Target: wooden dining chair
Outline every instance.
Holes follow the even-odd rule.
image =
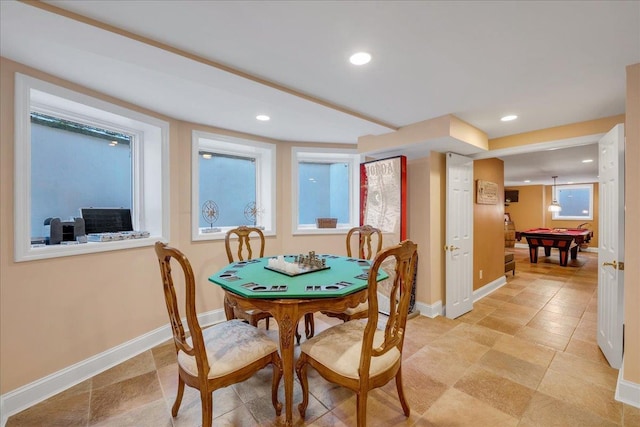
[[[303,399],[298,408],[303,419],[309,400],[309,387],[307,377],[307,369],[310,365],[328,381],[353,390],[357,396],[357,427],[366,426],[366,409],[368,392],[375,388],[382,387],[394,378],[400,402],[405,416],[409,416],[410,410],[403,391],[401,369],[403,344],[417,260],[417,245],[408,239],[399,244],[385,249],[377,255],[369,272],[368,285],[368,319],[350,321],[328,328],[316,336],[302,343],[300,347],[301,353],[296,366],[296,372],[302,387]],[[395,273],[390,295],[391,303],[387,322],[383,331],[378,329],[378,306],[376,277],[381,266],[389,258],[395,259]]]
[[[255,258],[261,258],[264,256],[265,242],[265,238],[261,229],[254,227],[241,226],[228,231],[225,236],[225,247],[229,263],[248,260]],[[260,320],[265,319],[267,331],[269,328],[269,318],[272,317],[269,313],[263,311],[257,310],[244,311],[236,307],[231,307],[225,297],[225,312],[228,320],[235,318],[243,319],[253,326],[256,326]],[[256,256],[254,256],[254,249],[251,245],[251,240],[252,236],[257,241],[256,248]],[[234,251],[236,256],[234,258]]]
[[[265,243],[265,239],[264,234],[261,229],[254,227],[241,226],[228,231],[225,236],[225,246],[228,259],[230,263],[264,257]],[[267,312],[256,310],[243,311],[237,307],[231,307],[226,298],[224,299],[226,319],[239,318],[244,320],[255,327],[261,319],[265,319],[267,331],[269,328],[269,320],[272,316]],[[314,323],[313,314],[307,314],[305,317],[305,333],[307,338],[312,337],[314,332]],[[251,237],[258,240],[255,256],[251,243]],[[296,337],[298,344],[301,338],[300,334],[296,330]]]
[[[278,352],[277,344],[262,331],[239,320],[231,320],[214,325],[203,330],[199,325],[195,305],[196,290],[193,270],[187,258],[180,251],[161,242],[156,242],[155,249],[159,263],[164,291],[165,300],[177,355],[178,373],[178,386],[176,399],[172,407],[172,416],[176,417],[182,400],[185,384],[200,391],[202,410],[202,427],[211,427],[213,417],[213,391],[220,388],[244,381],[269,364],[273,364],[273,374],[271,396],[276,415],[281,415],[282,403],[278,402],[277,392],[282,373],[282,362]],[[184,301],[178,301],[172,273],[172,259],[180,266],[184,276]],[[187,324],[190,337],[186,337],[179,308],[184,303]]]
[[[370,260],[381,251],[383,242],[383,237],[380,229],[367,225],[351,228],[348,232],[346,238],[346,248],[347,256]],[[350,320],[366,318],[368,311],[368,303],[365,301],[357,306],[338,313],[324,311],[323,314],[341,319],[345,322]]]

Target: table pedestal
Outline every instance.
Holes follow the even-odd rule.
[[[285,395],[285,425],[292,426],[292,407],[294,376],[294,356],[295,334],[299,320],[307,313],[312,313],[320,311],[329,311],[342,312],[348,308],[355,307],[367,299],[367,288],[342,297],[329,297],[310,299],[271,299],[247,298],[225,290],[225,295],[230,309],[236,306],[244,310],[256,309],[269,312],[278,323],[280,352],[283,364],[283,371]]]

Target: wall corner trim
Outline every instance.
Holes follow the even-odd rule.
[[[444,314],[443,310],[442,301],[438,301],[433,304],[429,304],[418,302],[416,301],[415,308],[420,314],[430,318],[434,318],[438,316],[442,316]]]
[[[4,394],[0,398],[1,427],[4,427],[9,417],[75,385],[154,347],[172,338],[171,330],[168,323],[163,326],[103,352]],[[223,308],[198,315],[199,323],[203,326],[208,326],[226,320]]]
[[[640,384],[629,381],[624,379],[624,358],[621,369],[620,367],[617,383],[615,395],[615,400],[635,407],[640,409]]]

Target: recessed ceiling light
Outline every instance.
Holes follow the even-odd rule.
[[[212,154],[210,153],[203,153],[202,156],[204,159],[210,159],[212,158]]]
[[[364,52],[358,52],[350,56],[350,62],[355,65],[364,65],[370,62],[371,58],[371,54]]]
[[[582,160],[582,163],[589,163],[593,162],[593,159],[586,159]]]
[[[528,180],[524,180],[524,183],[529,183],[532,181],[530,180],[526,179]]]
[[[519,117],[516,115],[505,115],[507,116],[503,116],[500,120],[504,122],[511,121],[516,119]]]
[[[256,119],[260,121],[268,121],[270,120],[270,116],[262,114],[256,116]]]
[[[575,183],[572,181],[569,181],[566,183],[570,185],[573,184]],[[572,197],[570,194],[569,197]]]

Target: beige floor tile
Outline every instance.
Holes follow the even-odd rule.
[[[462,322],[470,324],[474,324],[491,313],[496,310],[496,307],[479,304],[474,304],[472,311],[468,312],[461,316],[456,319]]]
[[[552,300],[542,308],[542,311],[549,311],[554,313],[566,315],[572,317],[581,317],[585,311],[585,305],[566,304],[562,304]]]
[[[151,351],[147,351],[126,361],[104,372],[93,377],[92,387],[94,390],[106,386],[119,382],[123,380],[138,376],[144,373],[156,371],[154,359]]]
[[[626,427],[635,427],[640,426],[640,409],[623,403],[623,425]]]
[[[575,330],[575,327],[553,321],[541,319],[532,319],[526,326],[537,329],[570,338],[573,334]]]
[[[489,328],[484,327],[471,324],[461,323],[446,334],[449,336],[454,336],[463,339],[467,339],[482,345],[490,347],[494,345],[504,334]]]
[[[607,361],[605,357],[599,347],[597,343],[593,342],[589,342],[581,340],[573,336],[564,352],[571,354],[596,362],[609,366]]]
[[[519,358],[528,362],[544,368],[548,367],[555,354],[555,350],[551,349],[546,346],[543,346],[529,340],[525,340],[517,337],[507,336],[502,336],[493,347],[493,349],[512,356]]]
[[[567,314],[550,311],[543,308],[531,319],[537,321],[549,321],[560,324],[576,328],[581,319],[580,316],[572,316]]]
[[[567,353],[558,352],[551,363],[549,369],[565,373],[585,381],[607,388],[612,391],[616,390],[618,375],[618,370],[606,365]]]
[[[81,387],[83,390],[80,392],[76,385],[76,390],[71,391],[71,389],[33,406],[11,417],[7,420],[6,427],[43,426],[63,427],[66,426],[72,427],[86,426],[88,422],[90,399],[90,391],[86,381]]]
[[[92,390],[91,395],[89,420],[90,424],[94,424],[120,414],[140,407],[150,403],[163,397],[156,371],[152,371],[139,376],[127,379],[107,386]]]
[[[427,346],[402,363],[404,367],[410,366],[420,370],[433,379],[441,383],[451,386],[462,377],[468,368],[472,366],[472,362],[468,361],[459,354],[453,354],[435,349]]]
[[[418,415],[423,414],[449,387],[449,386],[434,379],[425,373],[422,369],[410,364],[403,364],[402,371],[402,379],[404,394],[406,400],[412,412]],[[395,380],[390,380],[382,389],[394,399],[398,400],[398,393]]]
[[[534,395],[526,411],[522,417],[518,427],[566,427],[570,426],[591,427],[615,427],[617,424],[602,418],[582,408],[554,398],[542,393],[537,392]]]
[[[488,346],[447,334],[428,344],[429,347],[445,352],[456,354],[468,362],[473,363],[480,359],[489,349],[491,347]]]
[[[512,320],[511,318],[499,317],[500,315],[495,312],[490,315],[485,317],[478,322],[477,321],[477,325],[483,326],[505,334],[511,335],[515,335],[523,326],[523,320]]]
[[[618,424],[622,423],[622,404],[614,400],[614,393],[608,389],[594,384],[588,381],[577,378],[568,373],[559,372],[549,368],[538,389],[538,391],[568,403],[578,406],[584,410],[590,411],[601,417]]]
[[[569,337],[556,334],[542,330],[525,326],[520,329],[515,335],[519,338],[537,343],[559,351],[564,351],[569,341]]]
[[[91,427],[111,427],[115,426],[122,427],[172,427],[173,425],[171,414],[162,398],[141,407],[132,410],[123,414],[120,414],[96,424],[90,424]]]
[[[515,418],[521,417],[525,410],[534,392],[534,390],[503,377],[480,367],[474,366],[467,371],[467,372],[453,387],[468,394]]]
[[[408,417],[404,415],[402,408],[398,399],[391,396],[379,389],[376,389],[369,392],[367,401],[366,418],[366,425],[369,427],[412,426],[420,417],[413,413]],[[344,402],[332,411],[335,416],[339,418],[342,422],[350,426],[356,426],[356,396]]]
[[[482,401],[454,388],[450,388],[442,397],[436,401],[426,413],[416,422],[415,426],[452,426],[481,426],[504,427],[512,427],[518,425],[518,419],[503,412]]]
[[[493,373],[535,390],[544,376],[546,369],[545,367],[531,363],[517,357],[492,349],[484,355],[477,365]]]
[[[175,346],[173,340],[158,346],[151,350],[155,365],[156,369],[162,368],[163,367],[177,362],[177,358]]]
[[[311,427],[350,427],[341,420],[332,412],[328,412],[318,418],[312,421],[308,425]]]

